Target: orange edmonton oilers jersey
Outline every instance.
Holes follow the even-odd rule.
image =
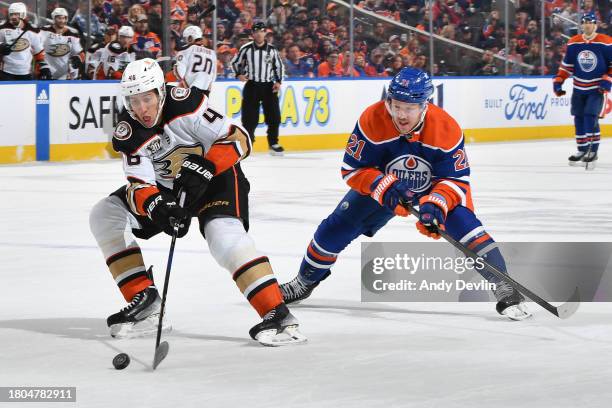
[[[441,108],[429,103],[422,123],[409,135],[401,135],[393,122],[383,100],[368,107],[361,115],[347,144],[341,171],[343,178],[351,188],[365,195],[371,193],[371,185],[380,174],[392,174],[410,184],[412,190],[420,196],[433,192],[441,194],[446,200],[450,211],[459,204],[473,210],[469,179],[470,169],[464,146],[464,137],[461,129],[455,120]]]

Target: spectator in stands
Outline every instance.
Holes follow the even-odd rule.
[[[394,76],[402,69],[404,65],[403,64],[402,57],[401,55],[397,55],[390,58],[390,62],[389,66],[386,70],[387,76]]]
[[[217,62],[217,76],[220,78],[234,78],[235,75],[231,67],[231,61],[233,57],[232,49],[226,45],[222,45],[218,48],[217,53],[218,57]]]
[[[151,0],[148,15],[147,13],[149,29],[153,32],[160,36],[161,36],[162,32],[162,9],[161,0]]]
[[[129,24],[125,11],[124,4],[123,0],[112,0],[109,12],[107,14],[107,22],[109,26],[113,25],[119,27]]]
[[[375,48],[370,55],[370,61],[366,64],[365,68],[365,72],[367,76],[372,77],[384,77],[388,76],[386,69],[383,62],[384,58],[383,52],[379,48]]]
[[[237,19],[239,15],[240,11],[236,6],[234,0],[217,0],[217,18],[224,19],[228,21],[230,25],[234,23]]]
[[[272,12],[268,18],[267,21],[268,26],[272,28],[276,32],[282,32],[286,30],[287,26],[288,17],[292,10],[288,7],[284,7],[286,6],[279,2],[273,6]]]
[[[287,48],[287,54],[286,59],[284,62],[286,70],[287,77],[301,77],[314,78],[314,71],[313,73],[314,66],[314,61],[311,57],[309,61],[303,58],[302,57],[302,52],[297,44],[293,44]]]
[[[523,57],[523,61],[527,64],[534,66],[534,69],[527,74],[533,75],[537,75],[541,73],[541,62],[540,43],[536,41],[533,41],[530,46],[529,52]]]
[[[415,26],[421,20],[425,7],[425,0],[404,0],[404,11],[401,16],[401,21],[408,25]]]
[[[138,16],[146,14],[145,13],[145,11],[143,7],[139,4],[133,4],[128,10],[128,11],[127,15],[129,24],[133,26],[134,28],[136,25]]]
[[[352,65],[351,67],[351,55],[350,51],[344,51],[342,55],[341,66],[342,76],[347,77],[358,77],[360,73],[356,71]]]
[[[369,50],[376,48],[380,43],[384,41],[385,35],[385,25],[381,22],[375,22],[374,28],[370,34],[365,36],[366,45]]]
[[[415,69],[416,68],[426,71],[429,71],[429,67],[427,65],[427,58],[424,54],[420,54],[418,55],[417,55],[412,65]]]
[[[343,19],[341,15],[339,14],[338,9],[338,5],[339,4],[330,2],[327,6],[326,11],[327,11],[327,15],[330,19],[335,25],[337,27],[338,27],[343,23]]]
[[[500,74],[500,71],[494,59],[494,55],[492,51],[488,50],[483,53],[482,58],[479,65],[475,70],[474,75],[479,76],[495,76]]]
[[[72,19],[70,24],[78,27],[85,35],[87,32],[87,20],[88,2],[80,2],[79,7]],[[95,14],[92,13],[90,23],[90,30],[89,34],[94,37],[101,38],[103,37],[106,28]]]
[[[328,54],[327,59],[319,64],[317,68],[317,77],[342,77],[342,67],[339,61],[339,56],[338,51],[334,49]]]
[[[161,43],[158,36],[149,30],[148,25],[148,18],[144,13],[136,17],[134,44],[134,48],[137,54],[137,59],[141,59],[147,57],[154,58],[154,59],[158,57],[161,50]]]

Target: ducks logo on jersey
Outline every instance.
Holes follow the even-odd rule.
[[[17,40],[17,41],[12,47],[12,52],[17,52],[25,50],[29,48],[30,48],[30,42],[25,36]]]
[[[46,53],[50,56],[57,57],[61,57],[69,53],[71,49],[70,45],[66,44],[59,43],[57,44],[53,44],[51,45],[48,53]]]
[[[410,184],[410,189],[417,193],[425,191],[431,186],[431,179],[432,169],[430,164],[422,158],[414,155],[403,155],[390,162],[386,168],[386,173],[395,175],[399,179],[406,181]]]

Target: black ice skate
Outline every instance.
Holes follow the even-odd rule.
[[[107,322],[112,337],[123,338],[130,337],[137,337],[155,334],[157,330],[161,305],[161,299],[155,286],[151,286],[136,294],[128,305],[120,311],[108,317]],[[166,326],[164,322],[163,330],[169,330],[171,326]]]
[[[297,320],[290,312],[286,305],[282,303],[265,315],[262,322],[256,325],[249,330],[249,334],[253,339],[258,341],[265,346],[280,346],[303,343],[308,339],[299,331],[299,325]]]
[[[295,278],[288,282],[280,285],[280,289],[285,303],[288,304],[299,302],[309,297],[313,291],[319,284],[321,282],[317,282],[313,284],[307,284],[302,281],[298,274]]]
[[[510,285],[505,282],[498,282],[494,293],[497,300],[496,309],[498,313],[513,320],[524,320],[532,315],[524,302],[525,300],[523,296]]]
[[[572,166],[583,166],[582,160],[586,153],[581,151],[578,151],[572,155],[568,158],[569,165]]]
[[[587,152],[582,158],[582,162],[585,166],[586,170],[593,170],[595,169],[598,158],[597,152]]]
[[[277,144],[274,144],[270,146],[269,150],[271,155],[274,156],[283,156],[284,154],[284,149],[281,145]]]

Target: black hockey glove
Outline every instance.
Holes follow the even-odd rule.
[[[161,192],[152,196],[145,201],[144,206],[150,219],[161,228],[167,234],[172,236],[175,222],[179,222],[179,231],[177,237],[180,238],[186,235],[190,226],[191,218],[186,210],[179,205],[176,198],[170,194]]]
[[[0,43],[0,55],[4,56],[9,55],[12,51],[11,47],[12,48],[11,44],[6,43],[2,43],[1,45]]]
[[[50,69],[47,67],[41,67],[39,72],[38,79],[43,80],[50,80],[52,79],[52,75]]]
[[[191,154],[186,157],[183,162],[174,181],[173,191],[176,195],[181,188],[186,195],[185,203],[184,207],[190,211],[194,216],[199,208],[197,207],[203,205],[202,200],[205,193],[211,180],[215,175],[216,167],[214,163],[199,155]]]
[[[75,69],[82,70],[84,64],[83,63],[81,59],[78,55],[74,55],[76,56],[72,56],[69,61],[72,68]]]

